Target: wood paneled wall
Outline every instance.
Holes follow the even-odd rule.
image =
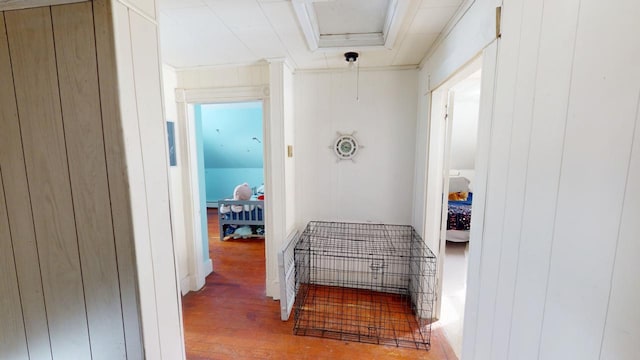
[[[640,33],[640,2],[625,0],[605,3],[595,0],[545,1],[531,0],[504,0],[502,17],[502,37],[498,42],[498,54],[492,107],[491,138],[488,150],[488,173],[482,238],[471,238],[471,254],[481,252],[480,264],[470,264],[469,287],[463,359],[636,359],[640,353],[640,312],[637,305],[640,300],[640,264],[637,260],[640,244],[638,178],[640,163],[638,148],[640,121],[640,42],[630,40],[629,35]]]
[[[124,176],[124,153],[118,113],[118,102],[110,98],[117,92],[116,73],[107,59],[116,59],[108,35],[109,9],[103,0],[66,5],[0,12],[0,171],[0,355],[2,359],[134,359],[143,357],[133,251],[133,235],[130,220],[128,189]],[[104,45],[98,51],[96,41]]]
[[[462,359],[637,359],[640,352],[640,283],[637,278],[640,271],[637,255],[640,251],[640,169],[640,43],[629,36],[640,32],[640,2],[633,0],[600,1],[593,0],[542,1],[536,0],[475,0],[463,17],[437,44],[419,74],[425,95],[484,48],[485,60],[481,112],[478,150],[484,155],[477,159],[474,203]],[[424,97],[419,112],[416,174],[421,178],[424,173],[428,101]],[[497,6],[502,6],[501,38],[489,45],[485,36]],[[415,224],[423,222],[424,197],[422,180],[416,182]]]
[[[180,298],[177,280],[169,200],[168,153],[162,99],[161,73],[158,46],[158,27],[156,22],[139,9],[146,3],[153,3],[153,0],[139,0],[132,3],[112,1],[116,63],[109,65],[117,68],[118,78],[117,93],[112,93],[120,104],[121,124],[124,135],[123,148],[127,166],[126,177],[130,195],[131,219],[135,238],[136,270],[139,280],[140,307],[146,359],[182,359],[185,355],[182,325]],[[99,56],[99,63],[105,57]]]

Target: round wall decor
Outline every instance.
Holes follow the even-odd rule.
[[[343,160],[352,160],[357,154],[358,150],[362,147],[354,136],[355,132],[351,134],[344,134],[338,133],[338,136],[333,145],[333,149],[338,159]]]

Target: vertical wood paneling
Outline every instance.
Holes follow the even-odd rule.
[[[469,253],[475,253],[481,251],[483,238],[484,225],[483,221],[485,212],[487,181],[489,166],[489,157],[494,101],[494,93],[496,74],[496,66],[498,46],[498,41],[495,41],[483,51],[481,95],[478,122],[478,137],[475,164],[473,211],[472,222],[470,232]],[[465,303],[463,337],[464,341],[462,351],[462,358],[473,358],[475,343],[475,332],[478,315],[478,298],[467,296]],[[477,294],[479,285],[481,260],[479,257],[469,257],[467,276],[467,294]]]
[[[91,358],[83,288],[65,144],[61,113],[50,10],[46,7],[5,13],[8,38],[13,67],[17,100],[36,235],[53,356],[57,358]]]
[[[2,179],[2,173],[0,170],[0,289],[0,358],[9,359],[28,359],[27,343],[20,297],[12,242],[12,238],[10,233],[7,209],[4,194],[6,190],[4,187]]]
[[[155,19],[156,17],[156,1],[154,0],[128,0],[127,2],[140,11],[151,18],[151,19]]]
[[[517,84],[514,95],[511,136],[510,142],[506,191],[507,195],[505,199],[504,207],[505,215],[502,226],[502,238],[496,299],[494,306],[493,332],[490,359],[507,359],[511,319],[518,266],[518,254],[521,243],[521,228],[523,220],[523,209],[525,200],[526,178],[528,170],[528,159],[532,121],[532,110],[536,85],[536,76],[543,2],[536,0],[524,0],[520,24],[519,44],[520,42],[518,65],[516,70]]]
[[[640,289],[638,285],[638,274],[640,274],[640,263],[637,258],[640,253],[640,242],[637,237],[640,232],[640,190],[638,186],[640,182],[640,96],[638,102],[632,153],[626,185],[626,189],[615,263],[607,315],[602,344],[600,351],[600,359],[623,360],[632,360],[637,358],[640,353],[640,306]]]
[[[147,212],[147,194],[145,190],[145,179],[136,99],[130,24],[129,23],[129,10],[122,4],[116,2],[114,11],[115,35],[118,75],[119,98],[122,116],[122,124],[130,195],[132,224],[135,242],[136,266],[139,281],[140,307],[141,324],[145,331],[141,333],[144,339],[144,355],[150,359],[161,359],[160,340],[158,334],[158,309],[155,297],[155,286],[149,229],[149,220]]]
[[[27,338],[29,343],[29,355],[34,359],[51,359],[51,348],[49,340],[47,320],[44,302],[40,270],[31,210],[31,204],[27,181],[14,87],[13,77],[5,28],[4,14],[0,12],[0,80],[0,130],[0,167],[5,175],[4,184],[9,191],[5,192],[9,221],[15,257]]]
[[[284,145],[290,145],[294,146],[295,134],[295,128],[293,100],[294,93],[293,82],[293,75],[292,70],[285,61],[283,68],[283,92],[284,140]],[[285,174],[286,204],[285,208],[286,214],[285,232],[287,236],[295,231],[296,222],[295,201],[296,193],[295,168],[296,158],[294,154],[293,158],[286,157],[284,165],[285,169]],[[278,249],[283,245],[285,240],[279,241],[276,239],[269,239],[269,246]]]
[[[56,5],[68,4],[70,3],[86,1],[87,0],[0,0],[0,8],[3,10],[17,10],[38,7]]]
[[[280,202],[267,202],[265,212],[266,232],[270,239],[265,243],[266,251],[267,295],[279,298],[277,288],[274,283],[277,283],[277,262],[273,261],[277,254],[277,250],[280,246],[279,239],[286,239],[286,168],[285,149],[284,90],[284,77],[285,65],[283,61],[273,61],[269,63],[270,83],[269,91],[270,97],[269,120],[264,127],[264,139],[266,144],[277,144],[275,148],[271,146],[266,148],[264,168],[272,170],[266,172],[265,185],[266,193],[273,197],[285,200]],[[272,171],[275,169],[281,169],[281,171]],[[277,214],[282,216],[273,216]]]
[[[113,231],[101,117],[92,8],[91,1],[78,4],[52,7],[52,18],[62,111],[79,247],[87,310],[87,316],[93,359],[114,359],[126,357],[125,344]]]
[[[177,282],[171,225],[169,201],[168,167],[166,143],[166,134],[162,101],[158,49],[157,26],[130,10],[129,15],[131,34],[131,44],[138,117],[146,192],[154,196],[147,196],[147,211],[149,222],[149,234],[155,281],[162,282],[163,286],[156,286],[156,301],[158,308],[158,327],[162,359],[179,359],[184,357],[184,348],[182,332],[182,323],[179,312],[180,306],[179,292]]]
[[[483,234],[478,306],[475,342],[474,359],[490,359],[493,331],[493,324],[498,283],[501,245],[505,240],[502,235],[507,196],[506,189],[508,182],[510,139],[512,132],[513,110],[517,79],[513,74],[517,71],[519,57],[520,41],[520,22],[523,4],[523,0],[515,0],[503,9],[503,26],[504,32],[501,42],[497,68],[494,111],[492,123],[491,138],[491,146],[489,154],[489,165]]]
[[[105,145],[112,213],[117,256],[118,268],[126,344],[127,358],[132,360],[143,358],[142,340],[136,271],[134,256],[134,242],[131,205],[127,173],[136,176],[141,169],[136,162],[128,161],[130,166],[127,172],[127,158],[133,155],[134,151],[126,151],[124,141],[123,120],[131,111],[127,103],[119,101],[119,94],[125,94],[133,85],[127,86],[124,80],[133,78],[133,74],[125,71],[130,68],[122,66],[118,69],[115,60],[125,58],[130,62],[130,52],[120,52],[116,54],[114,41],[116,36],[111,4],[108,0],[97,0],[93,2],[98,70]],[[125,44],[124,49],[130,49],[127,30]],[[117,77],[118,71],[123,75],[119,82]],[[138,123],[130,120],[125,124]],[[147,349],[152,348],[148,342]],[[143,182],[141,175],[138,181]],[[135,114],[135,104],[132,112]],[[126,26],[128,30],[128,17]]]
[[[595,0],[582,0],[580,7],[567,124],[553,245],[540,351],[540,359],[554,358],[597,359],[600,351],[620,224],[636,114],[640,76],[636,61],[640,58],[640,44],[627,41],[629,34],[639,33],[637,15],[640,11],[640,3],[633,1],[619,1],[615,6]]]
[[[546,290],[550,251],[553,237],[554,221],[565,127],[568,103],[559,99],[568,99],[579,0],[557,2],[548,0],[544,5],[541,33],[537,58],[538,64],[532,117],[530,152],[527,161],[528,165],[520,245],[520,250],[517,256],[518,268],[513,307],[513,317],[509,326],[510,331],[509,358],[528,359],[537,359]]]

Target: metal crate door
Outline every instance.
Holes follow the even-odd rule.
[[[295,301],[296,295],[294,250],[299,238],[299,234],[297,231],[289,236],[285,244],[278,253],[279,280],[280,290],[281,321],[287,321],[289,317]]]

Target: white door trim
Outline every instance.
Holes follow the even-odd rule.
[[[444,156],[437,157],[437,153],[432,153],[433,149],[442,144],[434,143],[432,148],[432,142],[438,140],[433,137],[438,135],[433,130],[433,119],[442,119],[444,115],[444,103],[449,89],[455,84],[480,68],[475,62],[481,59],[482,76],[476,159],[476,166],[474,178],[474,191],[472,224],[470,236],[469,253],[467,272],[467,292],[465,300],[465,307],[463,337],[463,354],[475,344],[477,315],[478,281],[470,281],[480,276],[480,267],[482,256],[482,245],[484,226],[484,215],[486,186],[488,175],[489,147],[491,139],[491,131],[493,112],[493,102],[494,86],[496,74],[497,50],[498,42],[494,41],[485,48],[481,53],[455,72],[448,80],[434,89],[429,89],[433,111],[429,113],[429,120],[428,161],[426,169],[427,179],[424,207],[425,221],[424,226],[425,238],[434,232],[438,233],[438,247],[443,246],[446,241],[440,237],[441,228],[431,229],[427,227],[434,222],[440,224],[442,213],[439,206],[433,206],[437,202],[442,202],[442,193],[444,177],[448,177],[448,173],[442,174],[444,162]],[[441,282],[444,260],[439,255],[437,269],[438,279],[435,318],[439,317],[440,305],[442,297]],[[430,178],[436,180],[439,184],[429,183]],[[433,249],[437,253],[440,249]]]
[[[188,271],[190,275],[189,290],[194,291],[199,290],[205,283],[205,278],[212,270],[211,258],[203,262],[204,252],[201,225],[201,218],[197,152],[195,140],[194,114],[193,110],[195,104],[263,101],[263,123],[265,164],[271,163],[268,158],[272,152],[268,147],[274,147],[268,136],[267,130],[270,126],[269,97],[269,85],[262,86],[191,89],[176,89],[176,100],[178,107],[178,116],[180,124],[184,129],[187,159],[183,175],[184,191],[188,206],[184,209],[185,223],[187,230],[187,247]],[[265,217],[273,213],[273,203],[282,201],[269,196],[269,187],[265,186],[267,199],[271,197],[272,201],[265,202]],[[264,170],[265,185],[270,177],[272,169],[265,165]],[[267,235],[265,239],[265,247],[269,248],[273,241],[272,236]],[[266,234],[274,234],[273,230],[266,221],[265,226]],[[268,262],[269,251],[264,251]]]
[[[448,158],[451,135],[450,121],[444,121],[447,114],[447,107],[453,106],[449,102],[449,95],[452,87],[482,67],[483,56],[479,55],[460,69],[444,83],[431,91],[431,100],[433,104],[429,124],[428,157],[426,169],[428,174],[425,195],[424,226],[425,238],[434,238],[437,248],[432,249],[437,256],[437,268],[436,303],[434,309],[435,319],[440,317],[442,294],[442,275],[444,267],[444,247],[446,243],[446,229],[441,228],[446,225],[446,210],[443,204],[448,186],[449,171]]]

